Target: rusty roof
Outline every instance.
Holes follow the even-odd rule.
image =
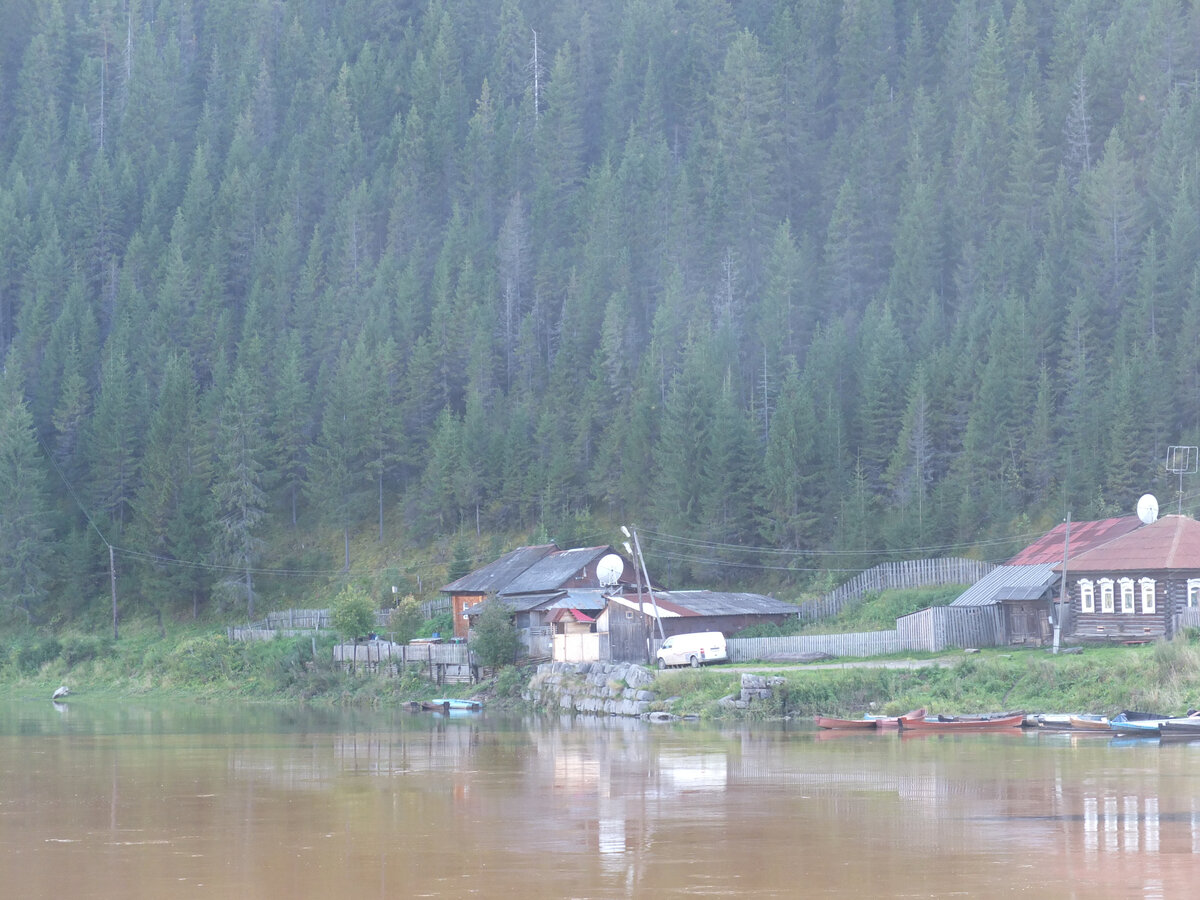
[[[1072,556],[1087,551],[1138,529],[1142,524],[1138,516],[1126,516],[1095,521],[1075,522],[1070,523],[1069,552]],[[1064,556],[1064,541],[1066,537],[1067,522],[1059,524],[1037,541],[1031,544],[1007,561],[1006,565],[1036,565],[1048,563],[1061,563]]]
[[[442,592],[452,593],[493,594],[503,590],[542,558],[559,549],[553,544],[517,548],[485,566],[470,573],[441,588]]]
[[[1154,522],[1078,554],[1072,554],[1067,562],[1067,572],[1072,576],[1084,573],[1155,570],[1200,570],[1200,523],[1188,516],[1169,515],[1161,517]],[[1061,573],[1061,561],[1054,569]]]

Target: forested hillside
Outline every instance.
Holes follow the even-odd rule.
[[[105,611],[112,545],[122,596],[176,616],[303,593],[306,571],[358,570],[350,539],[368,534],[394,551],[493,533],[617,540],[613,525],[633,521],[673,586],[731,584],[772,571],[780,580],[978,545],[994,558],[1046,522],[1128,513],[1147,490],[1172,503],[1178,482],[1163,470],[1167,445],[1200,444],[1200,6],[1187,0],[843,0],[433,0],[5,0],[0,50],[0,603],[17,618]]]

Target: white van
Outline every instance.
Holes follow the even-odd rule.
[[[669,666],[690,665],[694,668],[706,663],[723,662],[728,660],[726,640],[722,632],[699,632],[693,633],[674,635],[666,639],[656,653],[658,669],[663,669]]]

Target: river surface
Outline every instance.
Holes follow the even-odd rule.
[[[840,735],[803,724],[724,727],[602,719],[411,713],[399,710],[337,711],[257,705],[93,701],[85,695],[57,705],[47,700],[0,701],[0,892],[19,898],[331,898],[907,897],[1194,897],[1200,868],[1200,744],[1029,733],[956,735]]]

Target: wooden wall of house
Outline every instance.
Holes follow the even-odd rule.
[[[614,662],[648,663],[647,645],[648,620],[633,610],[610,608],[607,620],[609,636],[609,659]]]
[[[1007,601],[1001,604],[1004,614],[1004,643],[1039,646],[1049,642],[1053,638],[1049,618],[1049,604],[1044,601]]]
[[[1164,579],[1161,571],[1120,572],[1120,578],[1131,577],[1135,585],[1135,613],[1124,613],[1120,611],[1121,602],[1119,585],[1114,585],[1114,613],[1102,612],[1099,578],[1114,577],[1106,574],[1068,575],[1071,612],[1069,619],[1072,638],[1081,641],[1096,641],[1116,643],[1139,641],[1149,641],[1172,636],[1173,611],[1181,597],[1186,606],[1186,585]],[[1139,580],[1144,577],[1152,577],[1156,580],[1155,612],[1151,614],[1142,613]],[[1095,585],[1095,612],[1083,612],[1080,578],[1090,578]]]
[[[742,614],[723,616],[694,616],[668,617],[663,619],[663,631],[667,637],[680,634],[709,631],[719,631],[729,637],[746,628],[764,624],[782,625],[785,621],[796,619],[796,614],[787,613],[777,614]],[[656,627],[655,638],[659,634]]]
[[[469,624],[463,614],[464,610],[484,601],[486,594],[451,594],[451,607],[454,637],[468,638]]]

